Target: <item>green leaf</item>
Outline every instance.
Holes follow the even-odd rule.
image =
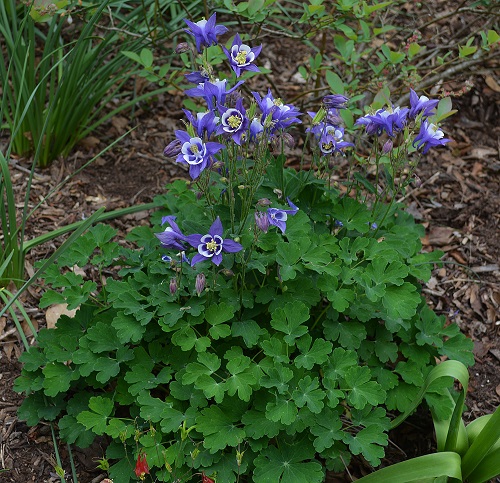
[[[344,433],[342,430],[342,421],[338,412],[330,409],[327,409],[317,416],[315,425],[311,426],[310,431],[316,437],[313,443],[314,447],[318,453],[322,453],[326,449],[331,447],[335,442],[343,439]]]
[[[286,334],[284,337],[285,342],[290,346],[295,345],[295,340],[303,335],[308,331],[308,327],[301,324],[309,319],[309,309],[304,303],[296,301],[296,302],[287,303],[283,308],[278,308],[272,313],[271,326],[275,329]]]
[[[366,337],[366,329],[364,325],[353,320],[345,321],[336,321],[326,320],[324,323],[324,336],[333,341],[338,340],[341,345],[346,348],[359,349],[361,343]]]
[[[321,364],[327,361],[328,357],[331,353],[334,345],[330,342],[320,338],[315,339],[311,347],[312,336],[306,334],[297,341],[297,347],[302,353],[296,357],[294,361],[296,367],[309,370],[313,368],[314,364]]]
[[[221,403],[223,400],[226,387],[227,387],[223,381],[216,380],[212,377],[206,374],[203,374],[197,378],[195,385],[198,389],[202,390],[204,394],[207,398],[214,398],[217,403]]]
[[[332,92],[336,94],[344,94],[345,92],[345,87],[343,82],[339,75],[332,71],[333,70],[328,69],[325,74],[325,78]]]
[[[298,411],[297,407],[294,403],[293,400],[281,395],[277,395],[275,401],[267,403],[266,408],[266,418],[272,421],[276,422],[280,422],[286,425],[289,425],[294,422],[297,417]]]
[[[67,365],[60,363],[48,363],[43,369],[43,373],[45,377],[44,384],[44,393],[48,396],[55,396],[58,394],[67,392],[70,387],[70,383],[75,375],[73,370]]]
[[[371,372],[369,368],[365,366],[356,366],[350,368],[347,372],[344,377],[347,389],[350,389],[347,398],[350,403],[357,409],[362,409],[368,404],[375,406],[384,402],[386,394],[380,385],[375,381],[371,381]]]
[[[76,418],[67,414],[58,421],[58,426],[60,435],[63,440],[71,444],[75,443],[81,448],[86,448],[92,443],[95,437],[95,434],[87,430],[83,425],[78,422]]]
[[[317,376],[313,379],[308,375],[298,382],[298,388],[293,391],[292,396],[298,408],[307,406],[311,412],[317,414],[321,412],[324,406],[323,400],[326,395],[325,391],[319,389],[319,382]]]
[[[392,319],[410,319],[415,315],[417,307],[420,302],[420,296],[415,286],[408,282],[406,282],[400,286],[390,286],[386,288],[385,293],[382,299],[382,303],[386,310],[388,315]]]
[[[431,454],[407,460],[379,470],[357,480],[360,483],[390,483],[435,481],[436,478],[445,477],[454,478],[458,481],[462,481],[461,463],[461,459],[459,454],[452,452],[439,452],[441,453]]]
[[[457,333],[456,335],[445,340],[442,348],[440,352],[448,357],[449,359],[461,362],[467,366],[471,366],[474,364],[473,341],[461,333]]]
[[[89,408],[92,411],[84,411],[77,415],[77,421],[88,429],[91,429],[95,434],[100,435],[104,434],[106,430],[107,421],[113,410],[114,404],[111,399],[100,396],[90,398],[89,403]]]
[[[265,1],[266,0],[249,0],[248,3],[248,13],[250,17],[253,17],[256,13],[260,11],[264,5]]]
[[[242,421],[245,426],[246,436],[255,439],[259,439],[264,437],[273,438],[278,435],[283,426],[280,422],[270,421],[263,412],[255,410],[249,410],[251,411],[246,411],[242,417]]]
[[[285,394],[289,387],[288,382],[292,379],[294,374],[291,369],[282,365],[283,364],[275,363],[272,366],[263,370],[267,373],[262,376],[259,382],[262,387],[270,388],[275,387],[280,394]]]
[[[153,59],[153,54],[150,49],[143,48],[140,53],[140,62],[144,67],[148,68],[152,66],[154,58]]]
[[[235,312],[235,308],[231,305],[224,302],[219,303],[221,304],[213,304],[206,308],[205,313],[205,317],[208,323],[213,326],[219,325],[232,319]]]
[[[165,417],[164,412],[167,409],[172,407],[172,403],[156,398],[152,397],[148,392],[144,391],[138,395],[137,400],[140,406],[140,414],[143,419],[154,423],[158,422]]]
[[[234,424],[240,417],[231,414],[227,411],[223,411],[219,406],[212,406],[202,410],[200,415],[196,419],[196,427],[199,432],[203,434],[204,438],[204,447],[208,449],[212,454],[229,446],[237,447],[245,438],[245,431]]]
[[[257,344],[261,336],[265,335],[267,331],[259,326],[257,322],[253,320],[246,320],[244,321],[235,321],[231,326],[231,332],[234,337],[242,337],[247,347],[251,348]]]
[[[375,425],[371,425],[365,428],[364,428],[356,434],[345,433],[343,440],[346,444],[348,444],[351,451],[354,455],[363,454],[364,458],[373,466],[379,466],[384,454],[384,450],[383,446],[387,445],[388,437],[380,427]]]
[[[112,321],[112,325],[116,332],[117,337],[121,344],[125,344],[131,342],[137,342],[141,340],[146,330],[146,326],[141,324],[136,318],[131,315],[127,315],[123,312],[119,312]]]
[[[475,438],[467,452],[464,456],[462,460],[463,477],[466,478],[474,471],[479,471],[484,464],[483,459],[493,447],[497,444],[500,439],[500,408],[497,408],[493,414],[488,419],[486,424]],[[498,457],[499,451],[495,449],[495,455]],[[494,465],[498,468],[498,462]]]
[[[352,198],[345,196],[340,203],[335,206],[332,211],[332,216],[343,223],[344,228],[348,230],[355,230],[365,234],[369,229],[369,223],[371,220],[371,214],[365,206]]]
[[[96,379],[98,382],[105,383],[118,374],[120,370],[120,364],[114,359],[109,358],[105,357],[99,357],[95,362],[93,369],[97,372]]]
[[[316,461],[307,461],[314,459],[314,450],[306,439],[302,441],[296,441],[293,446],[283,443],[278,447],[270,446],[263,450],[254,461],[255,465],[253,480],[256,483],[277,483],[281,482],[285,483],[319,483],[323,481],[324,477],[324,472],[321,464]]]

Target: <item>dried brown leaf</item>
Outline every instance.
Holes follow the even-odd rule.
[[[500,86],[496,81],[491,75],[487,75],[486,77],[485,75],[485,81],[489,88],[496,92],[500,93]]]
[[[52,306],[47,309],[46,314],[46,322],[47,328],[55,328],[57,322],[61,315],[66,315],[73,318],[76,313],[76,309],[70,310],[67,309],[67,304],[58,304]]]

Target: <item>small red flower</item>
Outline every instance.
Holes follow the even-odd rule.
[[[202,474],[202,483],[215,483],[215,480],[207,476],[203,473]]]
[[[139,452],[135,468],[135,472],[136,476],[142,480],[144,480],[146,474],[149,474],[149,468],[145,454],[141,452]]]

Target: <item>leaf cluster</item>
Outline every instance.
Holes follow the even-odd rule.
[[[222,265],[209,271],[203,262],[192,268],[176,258],[166,263],[158,256],[158,241],[150,228],[138,227],[128,237],[138,248],[123,248],[113,239],[114,231],[100,224],[76,241],[48,272],[42,306],[65,302],[79,308],[74,318],[62,316],[53,330],[41,330],[38,344],[22,355],[23,371],[15,389],[27,393],[19,415],[31,425],[41,420],[58,421],[61,438],[84,447],[103,434],[111,440],[106,457],[117,461],[109,475],[124,483],[132,479],[131,461],[140,444],[158,481],[175,481],[197,472],[216,475],[220,481],[232,482],[246,474],[254,481],[323,482],[325,468],[341,469],[352,455],[362,455],[373,467],[381,464],[390,424],[389,414],[407,411],[437,359],[446,357],[472,364],[470,341],[428,308],[421,296],[421,282],[427,280],[441,253],[421,253],[422,228],[397,204],[370,210],[364,204],[328,188],[325,182],[285,168],[280,186],[297,200],[300,211],[288,220],[285,235],[276,231],[258,232],[246,218],[235,228],[245,252],[224,257]],[[176,180],[161,199],[167,214],[176,213],[184,233],[206,232],[206,211],[186,182]],[[444,384],[432,386],[425,399],[439,419],[449,417],[453,408]],[[120,267],[119,278],[108,277],[102,286],[75,273],[74,266],[90,266],[103,278],[106,267]],[[196,276],[204,271],[207,287],[200,294],[195,290]],[[272,183],[263,182],[255,196],[273,196]],[[226,225],[230,216],[222,206],[214,206]],[[176,291],[170,290],[170,279],[176,279]],[[154,216],[159,224],[162,212]]]

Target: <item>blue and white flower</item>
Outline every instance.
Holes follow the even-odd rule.
[[[230,51],[229,51],[223,46],[221,46],[229,61],[231,67],[238,77],[240,76],[242,71],[249,71],[260,72],[259,68],[253,63],[262,50],[262,46],[252,48],[242,42],[239,34],[236,34],[233,41]]]
[[[215,265],[219,266],[222,261],[222,252],[233,253],[241,251],[243,249],[242,245],[230,239],[223,239],[223,229],[221,221],[219,217],[217,218],[211,226],[208,233],[204,235],[200,234],[195,234],[187,236],[187,242],[199,252],[192,258],[191,265],[193,266],[197,263],[207,260],[211,260]]]

